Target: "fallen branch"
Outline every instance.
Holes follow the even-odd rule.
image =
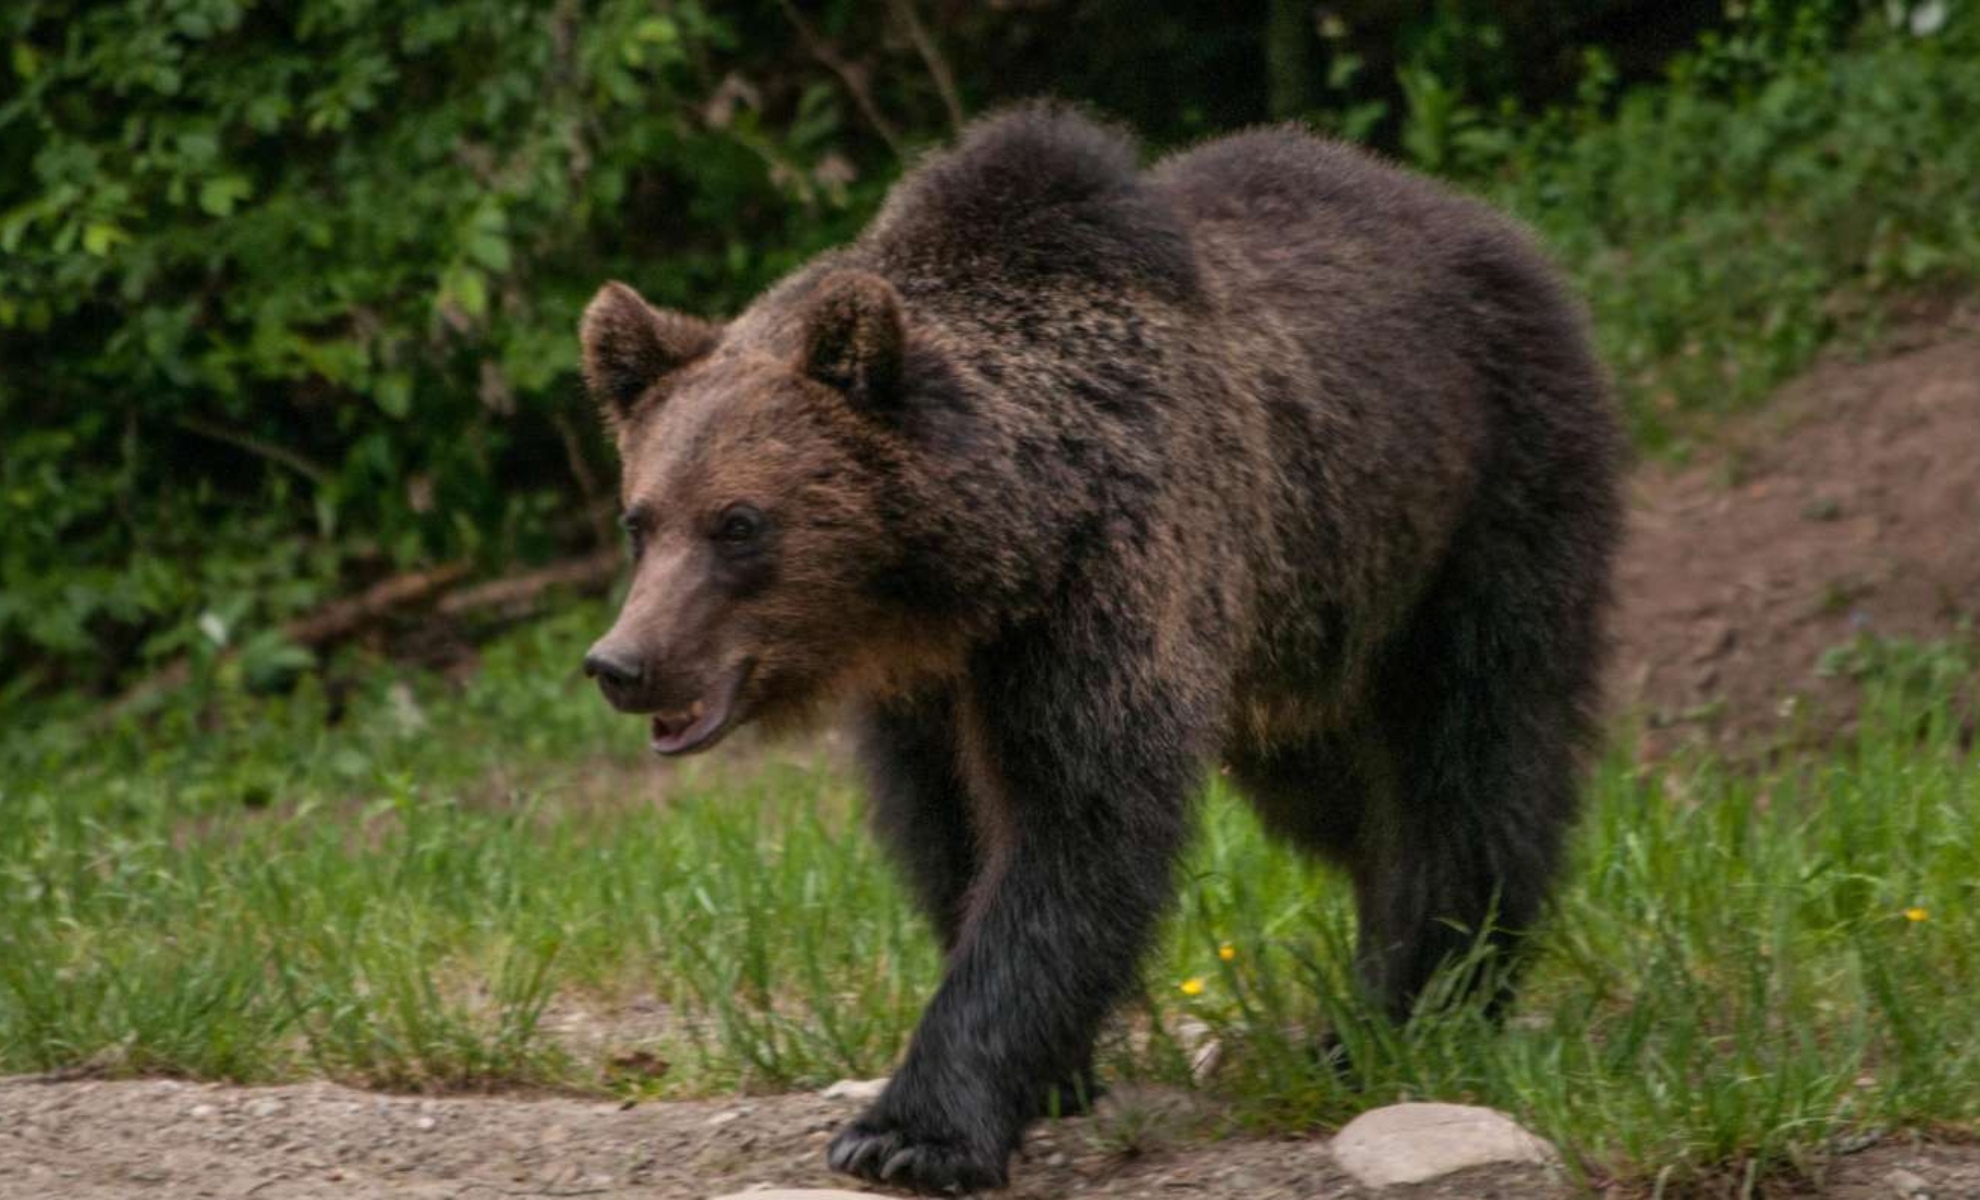
[[[585,592],[603,590],[616,579],[624,563],[624,553],[616,547],[556,563],[544,568],[463,588],[441,597],[435,611],[442,616],[456,616],[473,611],[493,609],[505,615],[520,615],[534,610],[536,602],[544,592],[557,587],[569,587]]]
[[[342,639],[397,608],[424,601],[463,579],[470,569],[467,562],[456,562],[384,579],[358,594],[332,601],[313,612],[285,623],[280,629],[285,639],[314,649]],[[183,686],[192,679],[192,660],[182,657],[132,686],[105,706],[97,720],[105,722],[152,698]],[[238,652],[231,647],[221,652],[223,660]]]
[[[470,569],[466,562],[453,562],[429,569],[388,578],[353,596],[333,601],[312,613],[284,624],[281,631],[287,639],[302,645],[314,647],[338,641],[395,609],[410,606],[431,598],[464,578]]]
[[[281,626],[282,636],[292,643],[319,650],[347,639],[391,615],[427,606],[438,618],[455,618],[490,610],[508,619],[535,613],[543,594],[562,587],[589,594],[607,589],[622,570],[625,555],[616,547],[557,562],[543,568],[460,587],[470,571],[468,562],[455,562],[387,578],[354,595],[337,599]],[[128,689],[102,708],[96,720],[105,723],[149,700],[183,686],[192,679],[192,660],[181,657]],[[238,652],[231,647],[221,653],[224,660]]]

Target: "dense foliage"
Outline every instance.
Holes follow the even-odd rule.
[[[0,18],[0,631],[0,707],[62,687],[111,688],[160,658],[244,646],[249,663],[294,663],[275,626],[357,583],[414,565],[467,559],[491,570],[609,537],[611,468],[575,386],[573,320],[598,281],[623,276],[659,301],[706,313],[732,310],[771,278],[856,229],[905,159],[970,113],[1013,96],[1053,90],[1133,121],[1159,146],[1281,114],[1368,141],[1486,192],[1537,222],[1583,283],[1645,435],[1669,436],[1676,411],[1765,387],[1854,317],[1850,298],[1881,287],[1980,271],[1980,88],[1973,14],[1936,3],[1863,13],[1841,0],[1737,5],[1600,2],[1271,4],[1248,24],[1213,4],[1147,13],[1119,0],[986,6],[883,0],[709,6],[693,0],[301,0],[112,0],[79,7],[27,0]]]
[[[433,557],[542,555],[561,537],[573,495],[595,503],[599,454],[573,384],[575,313],[601,278],[624,274],[664,301],[719,311],[816,247],[846,235],[874,182],[838,155],[842,104],[819,82],[787,97],[728,69],[739,31],[688,3],[660,10],[641,0],[588,5],[319,2],[282,6],[134,1],[93,6],[71,21],[62,5],[16,17],[11,58],[20,93],[0,114],[2,183],[0,315],[7,365],[3,641],[31,644],[76,672],[97,649],[96,682],[135,650],[153,656],[309,605],[348,573]]]
[[[1581,99],[1514,135],[1459,105],[1440,121],[1413,121],[1413,155],[1479,184],[1488,195],[1534,223],[1574,276],[1592,312],[1597,337],[1646,449],[1710,430],[1709,418],[1760,397],[1835,336],[1875,334],[1886,295],[1932,287],[1971,285],[1980,269],[1980,83],[1980,11],[1924,5],[1893,33],[1881,18],[1839,50],[1825,21],[1808,19],[1708,36],[1698,52],[1675,61],[1664,86],[1619,90],[1602,55],[1590,54]]]

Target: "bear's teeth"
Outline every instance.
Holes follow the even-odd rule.
[[[704,712],[704,705],[702,701],[696,700],[691,706],[688,713],[688,719],[691,721],[699,720],[702,716]]]

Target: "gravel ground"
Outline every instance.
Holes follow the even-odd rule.
[[[848,1187],[822,1167],[829,1131],[855,1111],[858,1103],[806,1094],[712,1102],[673,1102],[633,1107],[565,1097],[468,1096],[440,1098],[383,1095],[326,1084],[244,1088],[163,1080],[54,1082],[23,1077],[0,1080],[0,1200],[96,1200],[201,1197],[270,1200],[418,1200],[576,1197],[701,1198],[762,1186]],[[1323,1138],[1204,1140],[1203,1113],[1187,1095],[1141,1090],[1105,1103],[1101,1115],[1040,1126],[1014,1171],[1013,1200],[1071,1197],[1200,1197],[1211,1200],[1363,1200],[1371,1196],[1335,1167]],[[1764,1189],[1762,1195],[1830,1197],[1845,1200],[1980,1200],[1980,1146],[1888,1144],[1833,1161],[1817,1183]],[[1507,1166],[1381,1194],[1396,1200],[1551,1200],[1575,1193],[1535,1168]],[[1121,1149],[1128,1129],[1140,1131],[1135,1152]],[[1684,1195],[1735,1195],[1732,1187]],[[1611,1187],[1608,1197],[1648,1194]]]
[[[802,1095],[622,1107],[593,1100],[562,1098],[388,1096],[324,1084],[242,1089],[164,1080],[52,1082],[0,1079],[0,1198],[106,1200],[113,1197],[370,1198],[493,1200],[499,1197],[707,1197],[760,1185],[848,1187],[822,1166],[828,1133],[857,1110],[857,1102]],[[1334,1166],[1323,1139],[1203,1141],[1183,1132],[1198,1121],[1186,1096],[1144,1091],[1108,1108],[1100,1116],[1054,1123],[1035,1131],[1015,1169],[1011,1197],[1300,1197],[1324,1200],[1367,1196]],[[1470,1175],[1415,1193],[1423,1197],[1542,1197],[1567,1194],[1530,1168]],[[1140,1130],[1138,1153],[1119,1148],[1128,1128]]]

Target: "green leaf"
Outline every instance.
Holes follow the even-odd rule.
[[[449,271],[443,278],[437,301],[442,309],[452,308],[468,317],[479,319],[487,313],[487,291],[485,277],[481,271],[470,266],[460,265]]]
[[[246,112],[247,122],[256,130],[263,133],[273,133],[294,109],[287,95],[273,93],[256,97],[248,102]]]
[[[210,161],[218,156],[219,146],[217,137],[211,132],[203,130],[181,133],[176,140],[180,154],[190,163],[202,163]]]
[[[495,273],[504,273],[510,268],[511,262],[510,248],[506,239],[498,234],[477,231],[469,235],[466,246],[468,256],[480,265]]]
[[[667,16],[653,16],[642,21],[635,27],[634,37],[639,41],[659,46],[671,46],[679,41],[679,26]]]
[[[249,196],[251,192],[251,182],[238,174],[207,179],[200,186],[198,201],[200,209],[212,216],[223,217],[230,215],[238,202]]]
[[[396,419],[403,419],[409,414],[411,403],[411,383],[409,378],[401,373],[392,373],[382,376],[374,390],[373,397],[380,410]]]
[[[479,271],[467,270],[459,274],[456,295],[464,310],[474,317],[484,316],[487,311],[487,296],[484,276]]]
[[[1938,269],[1947,261],[1949,256],[1939,247],[1923,241],[1910,241],[1905,244],[1899,255],[1899,270],[1907,281],[1915,282],[1923,279]]]
[[[114,247],[129,240],[128,235],[115,225],[103,222],[93,222],[85,226],[82,237],[82,245],[85,252],[94,257],[106,257]]]

